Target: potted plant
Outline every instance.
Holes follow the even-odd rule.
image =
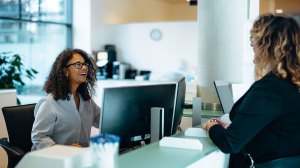
[[[22,60],[19,54],[15,54],[12,52],[0,52],[0,89],[17,89],[17,91],[23,86],[25,85],[22,78],[25,77],[30,79],[30,80],[34,79],[35,75],[39,72],[31,68],[26,68],[22,62]],[[18,98],[16,103],[20,104],[20,102]]]

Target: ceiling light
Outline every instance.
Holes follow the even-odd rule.
[[[275,13],[279,14],[283,13],[283,9],[277,9],[276,8]]]

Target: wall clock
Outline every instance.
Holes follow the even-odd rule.
[[[156,29],[152,29],[150,32],[150,38],[155,41],[160,41],[161,40],[163,35],[161,31],[162,30]]]

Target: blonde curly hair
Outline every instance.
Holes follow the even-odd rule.
[[[296,21],[289,17],[280,16],[276,16],[272,14],[266,14],[259,17],[254,23],[252,28],[250,32],[251,36],[251,44],[254,48],[255,56],[254,60],[255,66],[256,76],[259,78],[263,77],[267,72],[272,72],[284,79],[288,76],[290,77],[292,82],[298,87],[300,93],[300,30],[298,25]]]

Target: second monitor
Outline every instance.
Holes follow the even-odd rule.
[[[175,133],[182,115],[183,100],[178,101],[179,98],[184,100],[185,88],[185,82],[181,80],[180,86],[179,88],[179,82],[177,82],[147,85],[132,86],[108,88],[104,88],[103,97],[102,111],[100,123],[100,132],[106,132],[111,134],[115,134],[121,137],[120,148],[122,151],[133,147],[139,144],[140,141],[150,142],[150,118],[151,114],[150,113],[151,107],[160,107],[164,108],[164,135],[169,136]]]

